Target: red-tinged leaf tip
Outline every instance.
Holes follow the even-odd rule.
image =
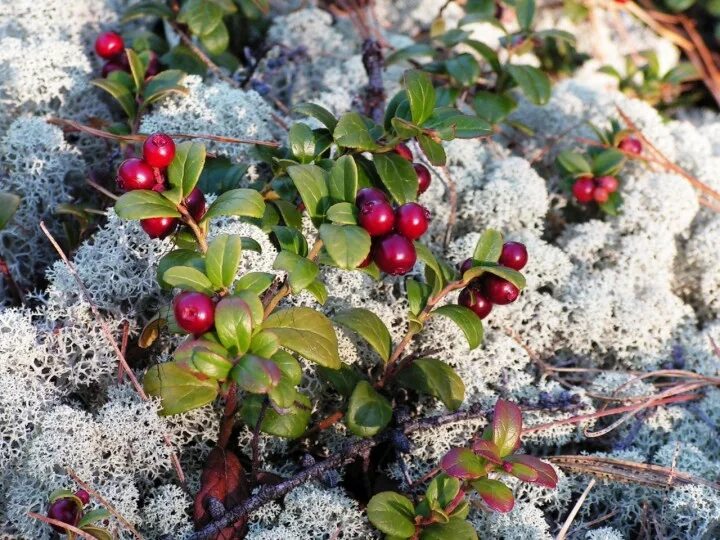
[[[494,409],[493,424],[493,441],[497,446],[501,457],[505,457],[514,451],[519,444],[522,430],[522,414],[520,408],[515,404],[505,400],[498,400]]]
[[[485,470],[479,457],[469,449],[465,448],[453,448],[441,459],[440,466],[443,471],[450,476],[461,479],[472,479],[479,478],[485,475]]]
[[[519,463],[514,463],[506,461],[504,465],[511,465],[507,468],[504,467],[507,472],[512,475],[523,481],[528,482],[536,482],[538,478],[538,474],[536,470],[526,465]]]
[[[498,465],[502,465],[502,460],[500,457],[497,445],[493,441],[479,439],[481,440],[474,440],[472,449],[474,453],[486,459],[490,462]]]
[[[506,461],[510,462],[520,464],[535,471],[537,476],[534,480],[524,480],[530,482],[550,488],[556,488],[558,479],[555,469],[549,464],[533,456],[521,454],[517,455],[509,456]],[[521,480],[523,479],[518,476]]]
[[[514,498],[511,490],[500,481],[484,478],[472,482],[472,485],[476,490],[486,504],[493,510],[504,513],[512,510],[514,506]]]

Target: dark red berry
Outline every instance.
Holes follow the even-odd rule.
[[[141,228],[147,233],[150,238],[155,238],[162,239],[168,236],[174,232],[179,224],[179,220],[177,218],[163,217],[157,217],[153,218],[148,218],[140,220]]]
[[[396,231],[411,240],[415,240],[421,237],[427,231],[429,223],[430,217],[429,211],[422,206],[416,203],[407,203],[397,208],[395,214],[395,225]]]
[[[483,319],[489,315],[492,309],[493,305],[488,299],[484,297],[476,287],[471,285],[462,290],[458,298],[458,303],[463,306],[471,310],[481,319]]]
[[[409,161],[413,161],[413,155],[411,150],[406,144],[402,143],[398,143],[394,149],[395,153],[396,153],[405,159]]]
[[[634,137],[628,136],[621,140],[618,146],[619,149],[630,154],[637,155],[641,154],[642,150],[642,145],[641,141]]]
[[[410,271],[413,267],[417,258],[415,248],[411,241],[399,234],[390,234],[377,242],[374,246],[373,255],[373,259],[380,269],[384,272],[394,275],[403,275]]]
[[[419,163],[415,163],[413,166],[417,175],[418,179],[418,190],[417,194],[419,195],[425,192],[429,187],[431,183],[431,176],[429,170],[423,165]]]
[[[125,68],[120,64],[114,60],[110,60],[105,63],[102,68],[101,75],[104,79],[106,77],[111,73],[117,71],[125,71]]]
[[[360,189],[357,193],[355,202],[357,207],[360,208],[369,202],[377,202],[375,201],[387,202],[387,197],[385,193],[381,190],[377,188],[371,187]]]
[[[492,274],[487,273],[482,276],[481,282],[483,295],[493,304],[504,305],[511,303],[516,300],[519,294],[519,290],[515,285],[504,279]]]
[[[459,266],[459,271],[461,276],[466,272],[473,267],[473,259],[471,258],[466,258]]]
[[[49,507],[47,514],[49,518],[57,520],[70,525],[76,525],[79,517],[79,510],[80,510],[76,501],[69,498],[63,498],[54,501]],[[51,525],[53,529],[54,529],[60,533],[66,533],[68,529],[55,525]]]
[[[357,268],[365,268],[369,266],[373,259],[373,254],[371,249],[367,256],[362,262],[357,265]]]
[[[596,202],[601,204],[607,202],[609,196],[609,192],[605,188],[601,187],[596,187],[593,192],[593,197]]]
[[[153,170],[146,162],[138,158],[131,158],[122,162],[118,170],[117,182],[120,189],[127,191],[142,189],[148,190],[153,188],[156,182]]]
[[[583,203],[587,203],[593,201],[593,192],[595,188],[595,185],[592,178],[588,177],[584,177],[577,180],[572,187],[573,194],[578,202]]]
[[[176,321],[179,327],[191,334],[200,335],[210,330],[214,324],[214,313],[215,307],[211,298],[199,292],[185,291],[176,296],[173,302],[173,308]]]
[[[524,244],[517,242],[507,242],[503,245],[501,254],[498,262],[500,265],[519,271],[527,264],[528,259],[528,255],[526,247]]]
[[[195,187],[184,200],[183,203],[194,220],[199,222],[205,213],[206,209],[206,200],[204,195],[199,188]]]
[[[390,233],[393,229],[395,222],[395,218],[393,208],[389,203],[382,201],[373,201],[363,204],[359,209],[358,224],[364,228],[370,236],[382,236]]]
[[[146,78],[151,77],[155,75],[160,71],[160,67],[159,60],[157,54],[153,51],[148,51],[148,63],[145,74]]]
[[[170,165],[175,155],[175,144],[171,137],[163,133],[155,133],[147,137],[143,145],[143,158],[151,167],[164,168]]]
[[[604,189],[610,194],[618,190],[619,184],[618,180],[612,176],[601,176],[603,177],[596,178],[595,181],[598,186]]]
[[[90,501],[90,497],[89,493],[85,490],[84,489],[80,489],[75,492],[75,496],[79,498],[82,501],[83,505],[87,505]]]
[[[104,32],[97,37],[95,43],[95,50],[99,56],[106,59],[110,59],[118,55],[124,51],[124,42],[122,37],[118,34],[114,32]]]

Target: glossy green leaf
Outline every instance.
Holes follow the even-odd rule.
[[[0,192],[0,231],[4,228],[16,212],[21,202],[21,198],[13,193],[4,192]]]
[[[497,52],[493,48],[482,42],[476,40],[468,39],[463,42],[471,47],[483,57],[490,65],[493,71],[498,74],[502,71],[502,67],[498,58]],[[495,10],[494,3],[492,9]]]
[[[338,146],[366,151],[372,151],[378,146],[363,118],[359,113],[354,112],[350,112],[341,116],[333,131],[333,138]]]
[[[526,285],[526,281],[523,274],[510,268],[492,263],[485,263],[476,260],[474,263],[475,265],[463,274],[463,282],[468,283],[486,272],[494,274],[508,281],[509,281],[519,289],[524,289]]]
[[[203,46],[211,55],[216,56],[220,55],[227,50],[229,43],[229,36],[228,29],[222,20],[211,30],[211,31],[200,36],[199,36]]]
[[[294,228],[282,226],[273,226],[272,230],[276,240],[282,250],[291,252],[301,256],[302,257],[306,257],[308,253],[307,241],[300,230]]]
[[[309,163],[313,161],[315,146],[315,137],[312,129],[305,124],[297,122],[290,127],[288,137],[291,151],[294,157],[302,163]]]
[[[622,168],[626,158],[624,154],[618,150],[611,148],[602,151],[593,158],[592,167],[592,172],[594,177],[609,176],[614,176],[618,174]]]
[[[107,79],[94,79],[90,83],[109,93],[119,104],[125,113],[130,119],[134,119],[136,112],[136,107],[135,98],[131,91],[127,86],[115,81]]]
[[[400,538],[410,538],[415,532],[415,525],[414,520],[415,516],[413,504],[408,498],[392,491],[378,493],[371,498],[367,507],[367,514],[370,521],[376,528],[385,534]]]
[[[516,102],[509,94],[497,94],[486,91],[477,91],[473,99],[472,106],[477,115],[492,124],[496,124],[502,122],[517,106]]]
[[[226,357],[212,350],[201,346],[195,348],[192,354],[190,366],[201,373],[211,378],[223,381],[226,379],[233,365]]]
[[[273,388],[277,386],[281,378],[281,374],[280,370],[276,364],[270,360],[251,354],[244,354],[237,362],[230,372],[230,378],[237,383],[240,388],[248,392],[256,394],[265,394]]]
[[[417,258],[425,264],[425,272],[428,283],[432,289],[432,295],[436,295],[443,287],[445,283],[443,272],[437,260],[430,250],[424,245],[418,242],[413,242],[417,253]]]
[[[530,30],[535,15],[536,7],[535,0],[516,0],[515,9],[518,22],[523,30]]]
[[[581,154],[568,150],[562,150],[557,158],[557,162],[564,172],[573,177],[578,177],[588,175],[590,175],[592,171],[592,167]]]
[[[177,204],[187,197],[196,185],[200,177],[205,161],[206,155],[205,146],[197,142],[187,141],[177,145],[174,159],[168,167],[167,172],[168,181],[170,185],[170,189],[163,192],[162,195],[173,202]]]
[[[358,383],[362,378],[360,374],[353,368],[344,363],[337,369],[331,369],[320,366],[317,368],[317,372],[321,379],[329,384],[340,394],[345,398],[349,398]]]
[[[92,525],[85,525],[81,530],[86,533],[90,535],[97,540],[114,540],[113,535],[107,530],[103,528]]]
[[[365,340],[379,355],[386,363],[389,358],[392,346],[392,339],[389,330],[379,317],[374,313],[368,310],[361,308],[353,308],[337,313],[333,318],[334,322],[352,330]]]
[[[242,255],[242,239],[239,235],[220,234],[209,244],[206,256],[206,272],[207,276],[213,285],[217,288],[227,288],[233,283]]]
[[[337,120],[333,114],[322,106],[312,103],[302,103],[292,108],[294,112],[315,118],[323,124],[332,132],[335,128],[337,124]]]
[[[392,417],[392,408],[387,399],[378,393],[368,382],[363,380],[358,383],[349,399],[346,420],[348,428],[353,434],[363,437],[369,437],[373,436],[386,427]]]
[[[470,53],[463,53],[450,58],[445,62],[445,66],[450,76],[462,86],[467,87],[475,83],[480,74],[480,67],[477,61]]]
[[[499,399],[496,403],[493,416],[492,431],[492,440],[497,445],[500,456],[504,457],[512,453],[519,447],[522,428],[522,414],[520,408],[515,404],[505,400]]]
[[[406,282],[406,289],[410,310],[412,314],[417,316],[422,310],[424,308],[431,293],[431,289],[427,284],[419,282],[413,278],[409,278]]]
[[[265,210],[265,204],[262,195],[254,189],[239,188],[228,191],[220,195],[210,206],[201,221],[206,222],[212,218],[222,216],[233,216],[257,218],[262,218]]]
[[[250,273],[243,275],[237,282],[235,286],[235,290],[247,290],[255,293],[260,294],[267,290],[273,282],[275,278],[274,274],[263,272],[250,272]]]
[[[514,498],[511,490],[501,482],[497,480],[483,478],[472,482],[473,487],[478,493],[485,503],[493,510],[500,512],[510,512],[514,506]]]
[[[419,392],[431,395],[441,400],[449,410],[455,410],[461,406],[464,399],[465,389],[463,381],[451,367],[440,360],[428,358],[420,358],[411,363],[408,367],[399,372],[397,379],[400,384],[406,387],[411,388]]]
[[[235,355],[242,355],[249,349],[252,333],[253,319],[250,306],[242,299],[238,297],[230,296],[222,299],[217,305],[215,311],[215,329],[221,342],[229,351]]]
[[[519,86],[527,98],[533,103],[537,105],[544,105],[549,101],[551,94],[551,85],[548,76],[541,70],[532,66],[526,65],[507,64],[504,68]]]
[[[217,381],[206,378],[202,379],[172,362],[155,365],[149,368],[143,379],[143,387],[150,396],[160,397],[162,405],[161,415],[165,416],[182,413],[205,405],[213,401],[217,395],[218,391]]]
[[[148,190],[134,190],[124,194],[116,201],[114,209],[117,215],[123,219],[138,220],[153,217],[175,217],[179,218],[180,214],[175,205],[157,192]]]
[[[370,251],[371,245],[371,240],[369,234],[363,228],[353,225],[346,225],[324,224],[319,228],[320,236],[323,241],[325,249],[330,257],[339,268],[348,269],[353,269],[366,259]]]
[[[275,436],[292,439],[300,436],[305,432],[311,416],[312,405],[309,399],[303,394],[296,392],[293,405],[281,415],[271,407],[268,407],[261,423],[261,431]],[[257,424],[264,397],[256,395],[251,395],[244,399],[240,413],[243,420],[251,429]]]
[[[330,171],[329,178],[329,191],[330,197],[334,200],[343,201],[354,204],[358,185],[358,172],[357,165],[352,156],[346,155],[339,158],[335,161]]]
[[[503,236],[499,231],[492,229],[486,229],[479,238],[474,250],[472,258],[478,261],[497,263],[502,253],[503,241]]]
[[[456,447],[452,449],[444,455],[440,462],[440,468],[448,475],[462,480],[480,478],[486,474],[483,462],[477,455],[467,448]]]
[[[463,306],[452,304],[448,304],[434,309],[432,314],[445,316],[453,320],[464,333],[470,349],[471,350],[477,347],[482,342],[483,336],[483,327],[482,322],[474,312]]]
[[[436,166],[444,166],[446,162],[446,154],[442,144],[435,141],[425,134],[421,134],[416,137],[421,149],[430,163]]]
[[[460,490],[461,484],[458,479],[449,476],[443,473],[439,473],[430,483],[426,491],[426,499],[432,503],[436,503],[443,509],[454,500]]]
[[[287,171],[300,195],[309,215],[317,225],[325,216],[329,203],[329,193],[327,183],[327,172],[318,166],[313,164],[307,164],[305,165],[298,165],[289,167]]]
[[[348,202],[344,202],[340,203],[336,203],[328,209],[327,218],[331,221],[340,224],[357,225],[358,208],[353,204]]]
[[[143,88],[145,76],[145,68],[142,61],[136,52],[129,48],[125,48],[125,52],[128,62],[135,87],[138,92]]]
[[[398,204],[403,204],[414,201],[417,197],[418,185],[418,181],[417,174],[414,169],[412,163],[395,153],[387,153],[385,154],[375,154],[373,157],[374,164],[382,182]]]
[[[109,511],[104,508],[97,508],[83,513],[82,516],[76,525],[78,528],[82,528],[88,525],[107,519],[109,519],[111,515]]]
[[[173,287],[179,288],[183,290],[201,292],[210,296],[214,294],[214,289],[212,284],[206,275],[201,271],[194,267],[186,266],[173,266],[166,271],[163,275],[163,280],[168,284]]]
[[[397,50],[388,55],[385,60],[385,65],[387,66],[404,61],[404,60],[422,57],[434,57],[437,53],[434,47],[429,44],[417,43]]]
[[[302,369],[299,362],[290,354],[283,350],[279,350],[272,356],[272,360],[277,364],[282,374],[294,385],[300,384],[302,377]]]
[[[318,268],[316,264],[308,259],[290,251],[282,251],[278,253],[272,268],[279,270],[284,270],[288,275],[288,279],[293,290],[298,292],[311,284],[315,279],[318,274]]]
[[[435,523],[423,529],[418,540],[478,540],[478,535],[472,523],[461,518],[454,518],[445,523]]]
[[[404,75],[404,84],[413,122],[418,125],[422,125],[431,115],[435,107],[436,99],[435,91],[430,76],[425,72],[417,70],[407,70]]]
[[[142,1],[128,7],[123,14],[121,21],[123,23],[146,16],[151,16],[168,19],[172,17],[173,13],[171,9],[159,2],[153,1]]]
[[[177,18],[178,22],[187,24],[193,34],[202,36],[209,33],[222,21],[223,11],[221,7],[211,1],[203,0],[187,0],[182,6]]]
[[[187,94],[189,90],[180,84],[184,78],[186,73],[178,69],[167,69],[146,80],[143,92],[143,106],[146,107],[162,98],[163,97],[173,93]]]

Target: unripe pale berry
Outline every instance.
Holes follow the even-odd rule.
[[[197,222],[202,218],[206,210],[206,200],[204,195],[199,188],[195,187],[188,196],[184,199],[183,203],[192,217]]]
[[[356,200],[355,202],[357,207],[360,208],[364,205],[369,202],[377,202],[375,201],[387,202],[387,197],[385,193],[381,190],[377,188],[371,187],[367,187],[359,190],[356,195]]]
[[[633,136],[626,137],[619,143],[618,148],[625,152],[630,154],[637,155],[641,154],[642,150],[642,142]]]
[[[612,193],[618,190],[619,184],[618,180],[612,176],[603,176],[595,179],[597,186],[605,189],[608,193]]]
[[[419,195],[425,192],[429,187],[431,183],[431,176],[429,170],[424,165],[416,162],[413,166],[417,175],[418,179],[418,189],[417,194]]]
[[[118,174],[117,181],[119,188],[125,191],[130,191],[140,189],[148,190],[153,188],[156,182],[154,173],[151,167],[144,161],[138,158],[131,158],[122,162],[118,170]]]
[[[179,221],[177,218],[165,217],[157,217],[153,218],[148,218],[140,220],[141,228],[147,233],[150,238],[157,239],[161,239],[165,238],[174,232],[179,225]]]
[[[593,197],[596,202],[601,204],[606,202],[609,198],[609,193],[605,188],[601,187],[596,187],[593,192]]]
[[[72,525],[76,525],[79,517],[79,508],[77,502],[72,499],[64,498],[53,501],[50,506],[47,513],[47,517]],[[56,525],[51,525],[53,529],[63,534],[67,533],[67,529]]]
[[[593,201],[593,192],[595,188],[595,185],[592,178],[588,177],[584,177],[577,180],[572,187],[573,194],[578,202],[583,203],[587,203]]]
[[[519,289],[514,285],[508,281],[493,274],[486,273],[482,277],[481,282],[483,295],[493,304],[504,305],[509,304],[516,300],[519,294]]]
[[[173,302],[174,315],[179,327],[189,333],[196,335],[200,335],[210,330],[214,325],[214,314],[215,306],[211,298],[206,295],[199,292],[185,291],[176,296]]]
[[[528,259],[528,255],[526,247],[524,244],[517,242],[507,242],[503,245],[501,254],[498,262],[503,266],[519,271],[527,264]]]
[[[164,168],[170,165],[174,158],[175,154],[175,144],[171,137],[163,133],[155,133],[147,137],[143,145],[143,158],[151,167]]]
[[[393,209],[389,203],[382,201],[373,201],[363,204],[359,209],[358,224],[366,230],[370,236],[382,236],[390,233],[393,229],[395,222],[395,217]]]
[[[124,42],[122,37],[118,34],[114,32],[104,32],[97,37],[95,43],[95,50],[100,57],[107,59],[113,58],[124,51]]]
[[[405,159],[409,161],[413,161],[413,155],[411,150],[406,144],[402,143],[398,143],[394,149],[395,153],[396,153]]]
[[[417,257],[415,248],[411,241],[399,234],[391,234],[374,243],[373,258],[375,262],[382,271],[392,275],[402,275],[407,273],[413,268]]]
[[[487,298],[485,298],[477,288],[471,285],[462,290],[458,298],[458,303],[463,306],[471,310],[481,319],[483,319],[489,315],[492,309],[493,305]]]
[[[429,211],[421,205],[410,202],[402,205],[395,210],[395,225],[396,231],[411,240],[415,240],[421,237],[427,231],[429,223],[430,217]]]

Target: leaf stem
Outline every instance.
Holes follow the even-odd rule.
[[[183,222],[190,227],[195,237],[202,254],[206,254],[208,250],[207,238],[205,232],[200,227],[183,204],[177,204],[177,210],[181,213]]]

